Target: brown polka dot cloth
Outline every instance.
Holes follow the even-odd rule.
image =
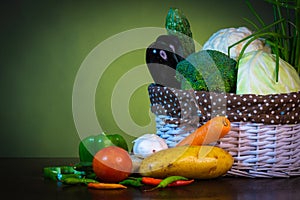
[[[200,123],[205,122],[212,118],[212,117],[220,115],[227,116],[230,121],[239,122],[247,122],[269,124],[296,124],[300,123],[300,118],[299,114],[300,110],[300,91],[291,93],[281,94],[262,95],[248,94],[238,95],[231,93],[219,93],[199,91],[189,90],[181,90],[153,84],[148,85],[148,90],[151,106],[151,111],[156,115],[165,115],[171,117],[171,123],[180,123],[182,119],[193,120],[197,119]]]

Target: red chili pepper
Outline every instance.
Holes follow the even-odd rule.
[[[157,186],[162,180],[163,179],[159,179],[150,177],[142,177],[142,183],[149,185]]]
[[[190,179],[192,180],[178,180],[169,184],[168,183],[168,187],[181,186],[190,184],[195,181],[194,180],[194,179]]]
[[[149,185],[157,186],[163,179],[159,179],[150,177],[142,177],[142,183]],[[169,184],[168,183],[168,187],[180,186],[187,185],[195,181],[193,180],[195,179],[190,179],[192,180],[178,180],[173,182]]]

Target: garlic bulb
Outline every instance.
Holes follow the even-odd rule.
[[[161,150],[169,148],[168,147],[168,146],[164,139],[160,138],[158,135],[154,134],[146,134],[141,136],[132,142],[134,143],[133,147],[133,154],[144,158],[147,157],[152,154]]]

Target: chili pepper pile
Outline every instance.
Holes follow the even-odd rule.
[[[91,163],[82,162],[84,163],[78,163],[73,166],[48,167],[44,167],[44,177],[51,180],[58,181],[66,185],[85,185],[91,189],[125,189],[129,186],[139,188],[147,188],[153,186],[149,189],[143,189],[144,192],[147,192],[162,188],[169,187],[182,186],[190,184],[194,182],[194,178],[189,180],[182,176],[170,176],[164,179],[161,179],[149,177],[130,177],[118,183],[103,183],[98,181],[96,176],[91,170]]]
[[[149,177],[129,177],[129,178],[122,181],[119,184],[131,186],[136,187],[140,187],[145,185],[154,186],[156,186],[152,188],[143,190],[146,191],[144,192],[151,191],[161,188],[169,187],[182,186],[190,184],[195,181],[192,179],[188,180],[188,179],[182,176],[170,176],[164,179],[161,179]]]

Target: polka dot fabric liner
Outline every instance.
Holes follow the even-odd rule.
[[[299,115],[300,109],[300,91],[291,93],[281,94],[261,95],[247,94],[239,95],[231,93],[219,93],[178,89],[165,87],[154,84],[149,84],[148,91],[151,104],[151,111],[157,115],[165,115],[172,118],[173,122],[169,122],[179,124],[181,119],[199,118],[199,123],[205,122],[214,116],[220,115],[227,116],[230,121],[239,122],[247,122],[269,124],[296,124],[300,123],[300,119]]]

